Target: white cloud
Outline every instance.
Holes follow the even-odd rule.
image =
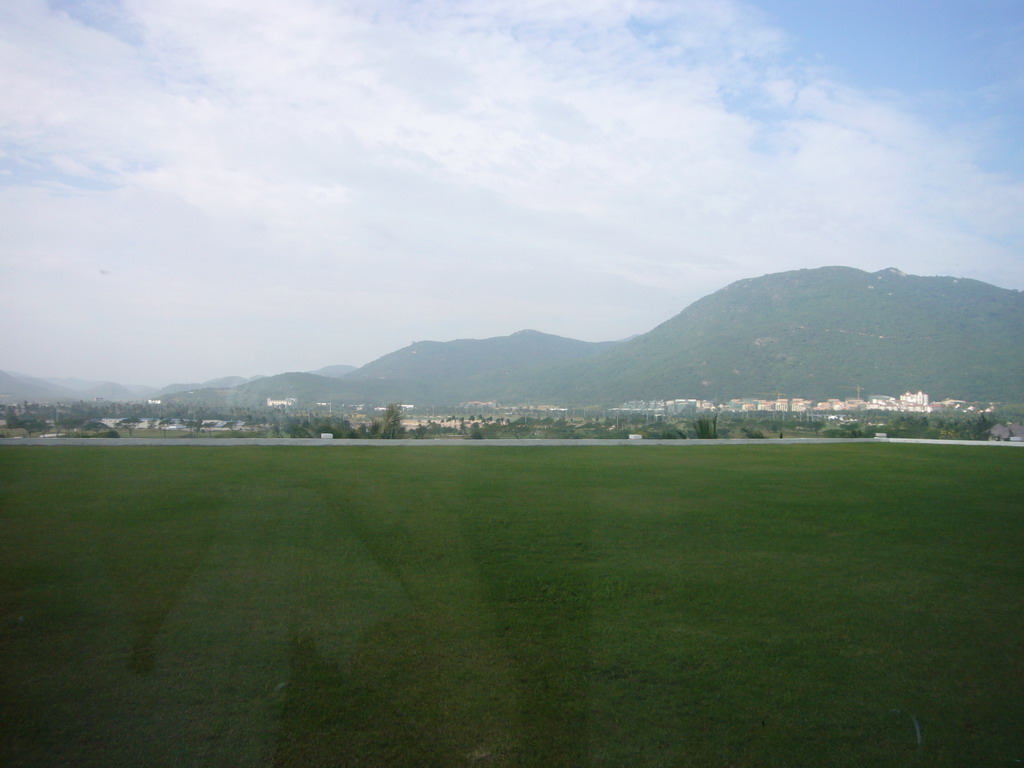
[[[190,378],[369,360],[415,339],[495,335],[527,327],[589,339],[616,338],[647,330],[701,296],[735,279],[786,269],[834,264],[973,276],[1011,287],[1021,284],[1021,180],[982,173],[969,146],[932,128],[896,103],[866,95],[786,59],[785,34],[766,25],[752,8],[731,0],[490,2],[166,2],[76,3],[57,11],[36,0],[13,0],[0,9],[0,85],[10,97],[0,109],[0,259],[24,298],[6,306],[0,320],[26,329],[18,345],[4,345],[12,369],[97,376],[107,335],[139,351],[117,366],[155,378]],[[74,370],[50,364],[40,350],[55,336],[82,352]]]

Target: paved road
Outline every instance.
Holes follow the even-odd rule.
[[[1024,447],[1024,442],[1014,442],[871,438],[850,439],[822,438],[686,440],[575,439],[503,439],[483,440],[461,439],[422,439],[376,440],[263,438],[12,438],[0,440],[0,446],[90,446],[99,447],[178,446],[214,447],[247,446],[373,448],[442,446],[449,447],[563,447],[620,446],[627,445],[639,448],[652,446],[691,447],[703,446],[770,445],[799,445],[857,443],[904,443],[950,445]]]

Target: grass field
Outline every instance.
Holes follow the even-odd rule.
[[[1015,766],[1024,753],[1024,449],[870,444],[823,446],[536,448],[0,448],[0,765],[16,766]]]

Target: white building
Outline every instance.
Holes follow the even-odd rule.
[[[289,398],[281,399],[267,398],[266,403],[268,407],[289,407],[295,405],[296,401],[296,398]]]
[[[929,412],[929,396],[921,391],[915,393],[907,392],[900,396],[899,401],[899,410],[910,412]]]

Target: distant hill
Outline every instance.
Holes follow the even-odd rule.
[[[24,375],[0,371],[0,403],[11,403],[24,400],[39,402],[44,402],[63,397],[80,397],[73,390],[49,382],[45,380]]]
[[[23,400],[42,402],[104,399],[105,400],[130,401],[144,398],[151,388],[135,386],[126,386],[112,382],[99,382],[76,379],[38,378],[11,372],[0,372],[0,402],[12,402]]]
[[[155,392],[155,396],[164,396],[172,394],[191,390],[212,389],[226,389],[236,387],[247,383],[254,380],[239,376],[229,376],[214,379],[199,383],[176,383],[166,386]]]
[[[841,266],[778,273],[742,280],[701,299],[647,333],[619,342],[586,342],[528,330],[496,338],[417,342],[354,370],[349,366],[329,366],[310,373],[288,373],[265,377],[228,377],[197,384],[177,384],[160,390],[160,396],[173,400],[244,406],[262,405],[266,399],[294,397],[304,404],[318,402],[378,404],[396,402],[444,406],[472,400],[495,400],[506,403],[547,402],[609,406],[631,399],[698,398],[722,401],[741,396],[850,397],[856,393],[896,395],[921,388],[935,399],[950,397],[981,401],[1024,402],[1024,294],[970,279],[911,276],[892,268],[872,273]],[[139,390],[128,392],[114,384],[72,389],[50,381],[0,371],[0,401],[72,399],[139,399]]]
[[[555,367],[523,380],[503,394],[506,398],[544,397],[562,402],[615,402],[627,399],[692,397],[722,400],[761,393],[817,398],[853,396],[858,385],[864,393],[897,394],[921,388],[937,399],[952,397],[973,400],[1024,402],[1024,294],[966,278],[910,276],[892,268],[873,273],[845,267],[828,267],[773,274],[737,282],[700,300],[651,331],[586,361]]]
[[[92,396],[91,393],[98,397],[104,397],[103,392],[105,391],[118,398],[130,397],[146,397],[157,390],[153,387],[144,385],[124,385],[108,381],[96,381],[73,378],[52,378],[48,377],[41,380],[58,387],[63,391],[69,390],[80,393],[85,397]]]
[[[172,399],[251,406],[261,404],[268,398],[278,399],[292,397],[304,403],[321,402],[378,404],[396,401],[417,404],[453,405],[467,400],[482,399],[479,394],[503,391],[512,383],[533,371],[555,363],[576,360],[596,355],[615,346],[618,342],[586,342],[525,329],[507,336],[484,339],[463,339],[445,342],[421,341],[382,357],[340,377],[306,373],[289,373],[263,378],[227,390],[195,389],[190,394],[176,393]]]
[[[316,370],[308,372],[314,375],[316,375],[334,378],[341,378],[357,370],[357,366],[345,365],[332,365]]]
[[[338,380],[332,377],[300,372],[292,372],[273,376],[263,377],[238,387],[234,391],[237,397],[247,396],[253,397],[260,402],[264,402],[266,398],[282,399],[293,398],[307,403],[331,399],[338,391]]]
[[[339,379],[302,372],[292,372],[269,376],[259,376],[232,387],[196,387],[166,394],[163,399],[167,403],[189,403],[246,407],[256,407],[265,405],[267,398],[278,399],[294,398],[305,406],[320,401],[333,401],[339,394]]]
[[[84,400],[95,400],[130,401],[143,399],[145,395],[140,393],[135,389],[113,382],[104,382],[76,392],[78,398]]]
[[[421,341],[382,357],[347,375],[344,380],[346,389],[366,399],[438,404],[449,404],[478,399],[492,399],[535,371],[552,364],[589,358],[615,347],[619,342],[586,342],[531,330],[523,330],[506,336],[483,339],[463,339],[445,342]]]

